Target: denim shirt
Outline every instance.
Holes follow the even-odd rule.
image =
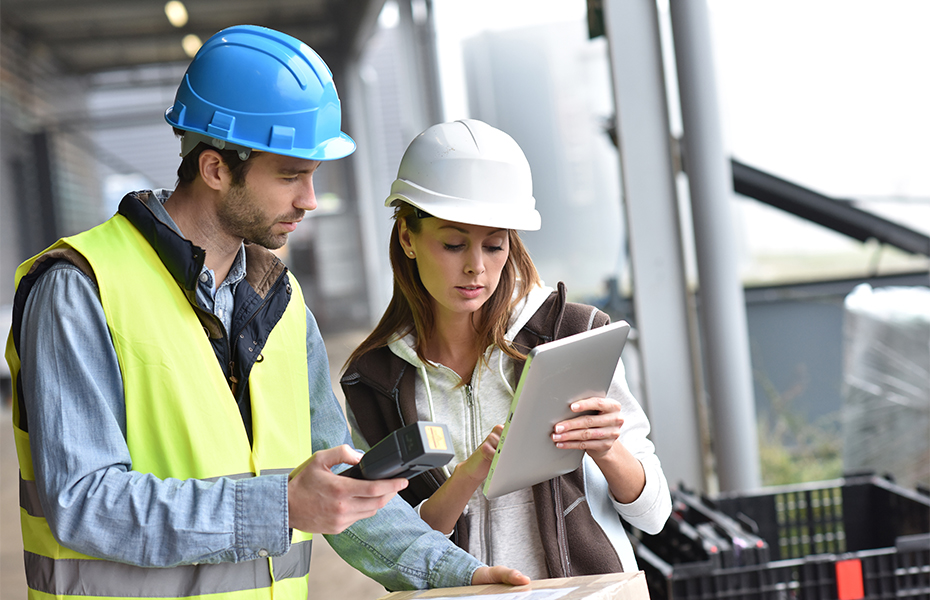
[[[287,475],[272,475],[235,480],[223,477],[216,481],[164,479],[134,471],[126,442],[126,416],[119,366],[95,283],[71,263],[60,262],[42,276],[30,294],[25,309],[21,341],[22,379],[39,500],[54,534],[63,545],[88,555],[145,567],[162,567],[202,563],[235,562],[285,554],[289,548]],[[395,497],[373,517],[359,521],[341,533],[324,537],[348,563],[391,590],[468,585],[480,563],[423,522],[401,497]],[[312,448],[314,452],[342,444],[352,444],[345,418],[331,387],[328,358],[317,324],[308,308],[306,337],[308,361]],[[228,324],[235,286],[245,275],[245,254],[241,250],[226,280],[213,292],[213,273],[204,268],[199,281],[198,302]],[[171,192],[160,189],[150,207],[159,219],[180,232],[161,205]]]

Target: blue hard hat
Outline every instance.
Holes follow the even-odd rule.
[[[201,138],[220,148],[228,145],[313,160],[330,160],[344,157],[356,150],[355,142],[341,130],[341,105],[328,67],[310,47],[293,37],[271,29],[249,25],[228,27],[217,33],[204,43],[190,64],[178,89],[174,104],[166,110],[165,117],[168,123],[182,130],[194,133],[193,139]]]

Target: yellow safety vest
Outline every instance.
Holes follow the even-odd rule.
[[[223,477],[238,478],[289,472],[311,454],[305,306],[297,281],[289,280],[294,292],[280,321],[273,328],[249,376],[254,438],[251,447],[235,400],[204,330],[189,301],[148,242],[124,216],[118,214],[105,223],[78,236],[62,239],[47,250],[70,247],[86,258],[94,272],[109,330],[119,361],[124,386],[127,440],[134,471],[165,478],[214,480]],[[294,529],[290,551],[282,557],[232,563],[161,568],[138,567],[90,557],[56,543],[38,501],[28,435],[22,428],[18,397],[14,398],[13,422],[21,479],[21,518],[29,598],[208,598],[212,600],[307,598],[311,535]],[[14,383],[18,377],[20,362],[11,336],[6,349]],[[15,275],[17,288],[39,256],[22,264]]]

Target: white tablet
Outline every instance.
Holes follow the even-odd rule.
[[[558,449],[551,438],[555,423],[578,416],[568,407],[574,401],[585,397],[605,397],[631,327],[624,320],[534,347],[529,354],[512,402],[506,423],[483,489],[487,497],[494,498],[573,471],[580,466],[585,451]]]

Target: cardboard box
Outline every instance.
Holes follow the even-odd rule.
[[[644,572],[640,571],[632,573],[621,573],[553,579],[536,580],[525,586],[512,586],[499,584],[398,592],[383,596],[378,600],[441,600],[450,599],[465,600],[475,598],[481,600],[650,600]]]

